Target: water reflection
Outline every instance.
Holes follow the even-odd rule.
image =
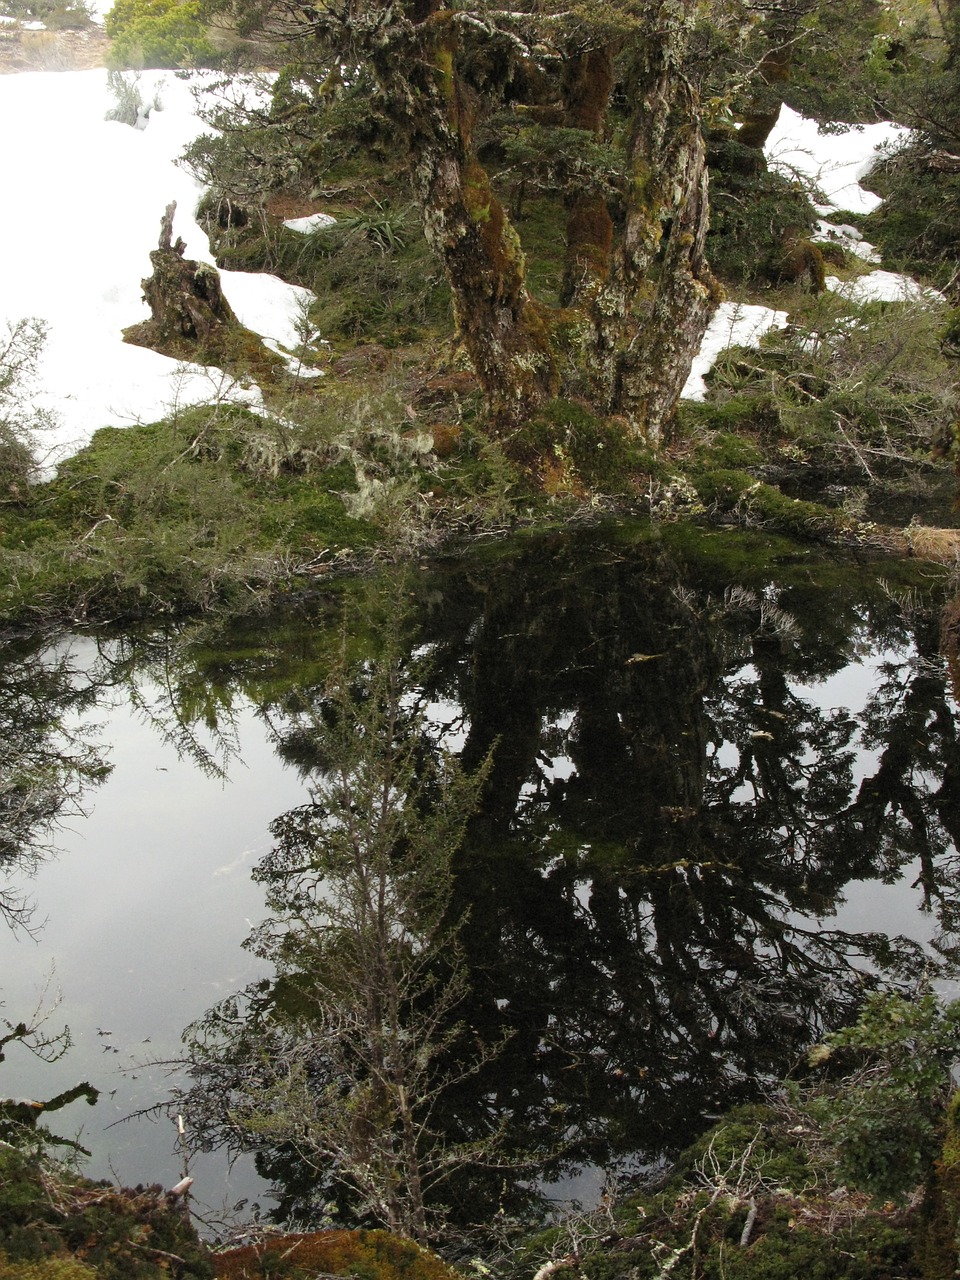
[[[879,586],[833,570],[820,585],[807,573],[751,583],[682,559],[655,542],[598,546],[564,536],[490,563],[421,579],[407,624],[410,646],[430,654],[433,670],[419,696],[443,706],[463,735],[461,759],[469,769],[495,750],[484,802],[458,857],[455,912],[466,915],[463,937],[472,979],[466,1019],[485,1044],[510,1036],[498,1060],[443,1099],[450,1140],[468,1140],[497,1122],[511,1134],[517,1154],[552,1151],[548,1176],[585,1162],[654,1161],[686,1142],[705,1119],[789,1070],[812,1039],[850,1019],[865,988],[882,980],[908,982],[931,967],[931,956],[908,938],[825,927],[852,881],[894,881],[919,858],[926,905],[938,915],[940,955],[950,960],[957,898],[951,825],[958,799],[956,721],[936,652],[936,626],[929,616],[905,610]],[[859,726],[848,708],[821,705],[810,689],[868,649],[888,654]],[[331,1191],[327,1178],[297,1166],[288,1153],[261,1149],[260,1166],[283,1185],[285,1210],[307,1217]],[[515,1209],[527,1185],[461,1174],[454,1210],[465,1220],[487,1219],[505,1200]],[[297,737],[279,732],[289,752]]]
[[[455,1142],[503,1124],[517,1154],[549,1151],[548,1177],[584,1164],[656,1159],[682,1145],[710,1115],[794,1067],[804,1044],[850,1017],[865,987],[956,962],[960,797],[956,710],[938,651],[936,619],[856,565],[799,559],[772,570],[726,561],[722,539],[696,546],[622,533],[557,536],[425,571],[403,581],[369,580],[352,584],[351,656],[373,657],[386,627],[401,631],[410,650],[430,659],[412,696],[430,708],[436,722],[426,751],[452,745],[470,769],[495,750],[484,801],[457,856],[454,913],[466,913],[463,938],[472,994],[460,1014],[488,1045],[511,1033],[502,1055],[443,1099],[442,1121]],[[199,765],[239,776],[251,736],[241,709],[253,706],[278,756],[308,773],[316,766],[298,733],[297,706],[316,705],[338,634],[341,596],[315,610],[217,634],[121,638],[99,647],[89,698],[121,689],[170,745]],[[936,939],[932,949],[879,929],[853,933],[838,927],[833,915],[857,883],[897,884],[911,866]],[[331,1190],[329,1178],[264,1145],[260,1167],[277,1182],[283,1211],[310,1215]],[[487,1219],[501,1203],[517,1209],[530,1189],[522,1180],[476,1171],[459,1176],[453,1209],[462,1220]],[[823,690],[868,655],[877,675],[865,698],[824,697]],[[260,764],[243,789],[258,788],[270,817],[296,803]],[[232,865],[244,838],[223,823],[215,865]],[[56,721],[59,685],[39,681],[38,708]],[[179,897],[195,894],[185,857],[177,863]],[[163,843],[163,801],[149,819]],[[393,608],[399,591],[408,604],[400,623]],[[110,1026],[111,1010],[96,1009],[93,1022]],[[905,905],[903,931],[914,931]],[[195,974],[198,993],[210,975]]]
[[[95,691],[79,676],[69,649],[31,640],[6,638],[0,647],[0,920],[15,928],[29,928],[33,913],[29,895],[20,886],[24,873],[34,871],[43,855],[52,849],[57,828],[66,819],[82,813],[85,794],[104,780],[110,771],[89,726],[80,719],[96,702]]]

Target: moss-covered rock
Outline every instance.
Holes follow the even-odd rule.
[[[219,1253],[215,1258],[216,1280],[270,1280],[282,1276],[286,1280],[310,1280],[319,1275],[352,1277],[356,1280],[457,1280],[457,1273],[433,1254],[406,1240],[383,1231],[351,1230],[335,1230],[268,1238],[264,1242]]]

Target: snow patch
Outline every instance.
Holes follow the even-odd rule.
[[[719,305],[708,327],[699,351],[681,395],[682,399],[701,401],[706,398],[707,388],[704,379],[721,352],[733,346],[757,347],[763,335],[771,330],[785,327],[788,320],[787,312],[756,305],[726,302]]]
[[[308,235],[320,228],[336,224],[336,220],[333,216],[323,213],[315,213],[297,218],[284,220],[283,225],[288,228],[301,234]]]
[[[851,253],[869,263],[879,263],[881,259],[877,248],[865,240],[857,228],[847,224],[835,224],[820,218],[815,231],[815,238],[820,241],[827,241],[838,245],[846,252]]]
[[[933,288],[922,286],[916,281],[902,274],[883,270],[878,270],[845,282],[834,276],[826,277],[825,284],[827,289],[836,293],[858,306],[875,301],[947,303],[945,296]]]
[[[870,213],[881,203],[881,198],[861,187],[859,179],[866,176],[880,155],[894,149],[909,132],[905,128],[888,122],[853,127],[842,133],[820,133],[817,122],[803,117],[784,105],[764,149],[769,166],[782,173],[800,176],[813,182],[824,196],[827,203],[817,206],[818,212],[827,213],[840,209],[855,213]]]
[[[159,72],[143,71],[138,85],[143,101],[162,103],[162,111],[151,111],[141,130],[104,118],[114,103],[103,68],[76,72],[34,72],[0,76],[0,129],[8,188],[19,196],[0,202],[0,330],[26,316],[44,318],[50,329],[39,375],[44,389],[36,404],[54,412],[59,424],[40,442],[51,463],[79,450],[99,427],[158,420],[174,407],[226,398],[262,408],[262,398],[256,386],[241,386],[217,370],[186,364],[122,342],[121,330],[149,317],[139,282],[150,273],[149,251],[156,247],[164,208],[177,201],[174,235],[186,241],[186,257],[213,262],[208,241],[193,215],[203,188],[175,162],[185,146],[206,129],[197,114],[192,89],[212,76],[199,72],[186,79]],[[255,331],[288,347],[298,346],[297,325],[310,292],[266,275],[223,272],[224,293],[241,321]]]

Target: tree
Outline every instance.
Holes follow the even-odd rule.
[[[51,415],[29,403],[30,382],[36,369],[47,334],[46,322],[36,318],[24,318],[12,324],[8,323],[5,335],[0,335],[0,493],[16,500],[23,497],[26,486],[36,478],[37,465],[34,454],[40,432],[51,425]]]
[[[429,1238],[442,1215],[440,1186],[460,1165],[491,1156],[496,1134],[450,1145],[433,1121],[439,1101],[453,1085],[479,1068],[493,1050],[477,1043],[454,1018],[466,991],[455,922],[448,919],[452,858],[486,775],[485,765],[468,778],[447,753],[427,744],[423,712],[408,691],[395,653],[385,663],[353,669],[339,663],[317,706],[304,707],[287,747],[315,773],[309,802],[278,818],[271,828],[278,842],[255,874],[266,886],[271,915],[246,945],[276,965],[276,980],[252,987],[211,1011],[191,1033],[190,1055],[195,1083],[184,1101],[200,1141],[243,1147],[286,1147],[319,1176],[328,1172],[353,1192],[356,1211],[418,1241]]]
[[[505,11],[483,3],[449,9],[436,0],[407,0],[397,4],[278,1],[256,12],[269,29],[297,40],[295,73],[281,78],[272,121],[294,118],[301,131],[314,111],[314,133],[322,133],[325,119],[342,122],[335,104],[362,91],[364,119],[373,111],[379,136],[404,157],[428,243],[442,264],[451,289],[457,329],[484,394],[494,430],[507,433],[554,396],[581,396],[602,413],[622,416],[628,429],[657,439],[670,420],[719,291],[705,260],[708,202],[702,107],[687,61],[696,0],[615,0],[599,5],[524,2]],[[561,287],[555,297],[538,296],[531,285],[516,218],[508,213],[504,193],[513,186],[515,215],[531,191],[551,195],[555,241],[564,243]]]

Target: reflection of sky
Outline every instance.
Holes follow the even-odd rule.
[[[0,1070],[0,1095],[45,1098],[86,1078],[105,1093],[94,1110],[79,1102],[60,1114],[53,1127],[71,1136],[82,1123],[84,1144],[96,1150],[90,1173],[109,1177],[113,1168],[121,1181],[174,1184],[182,1174],[172,1154],[172,1127],[167,1121],[130,1123],[101,1133],[107,1124],[164,1096],[169,1082],[158,1068],[121,1073],[134,1062],[177,1056],[181,1029],[218,1000],[245,985],[263,966],[239,945],[264,913],[262,889],[250,880],[250,870],[269,845],[268,822],[303,799],[304,789],[294,770],[284,767],[266,740],[266,731],[248,706],[239,710],[243,763],[234,762],[227,783],[204,776],[190,762],[183,762],[128,706],[92,712],[91,720],[105,721],[103,735],[114,770],[105,785],[88,795],[90,814],[56,837],[62,855],[45,863],[29,886],[44,924],[36,942],[0,928],[3,1013],[14,1022],[34,1010],[47,974],[63,996],[49,1026],[69,1025],[75,1043],[63,1061],[47,1067],[12,1045]],[[222,1162],[205,1162],[197,1176],[199,1198],[219,1202],[224,1192]],[[254,1189],[236,1169],[229,1185],[233,1198]]]
[[[884,884],[876,880],[849,882],[843,902],[829,921],[829,927],[854,932],[878,931],[894,935],[901,934],[917,941],[928,942],[934,933],[935,922],[931,916],[921,912],[922,890],[912,887],[919,872],[918,863],[912,862],[905,867],[902,878],[895,884]],[[907,658],[903,652],[882,651],[861,657],[840,671],[815,684],[792,686],[800,697],[825,710],[843,707],[858,721],[871,695],[882,679],[881,669],[886,663]],[[852,777],[855,788],[879,762],[879,752],[865,749],[859,742]]]

